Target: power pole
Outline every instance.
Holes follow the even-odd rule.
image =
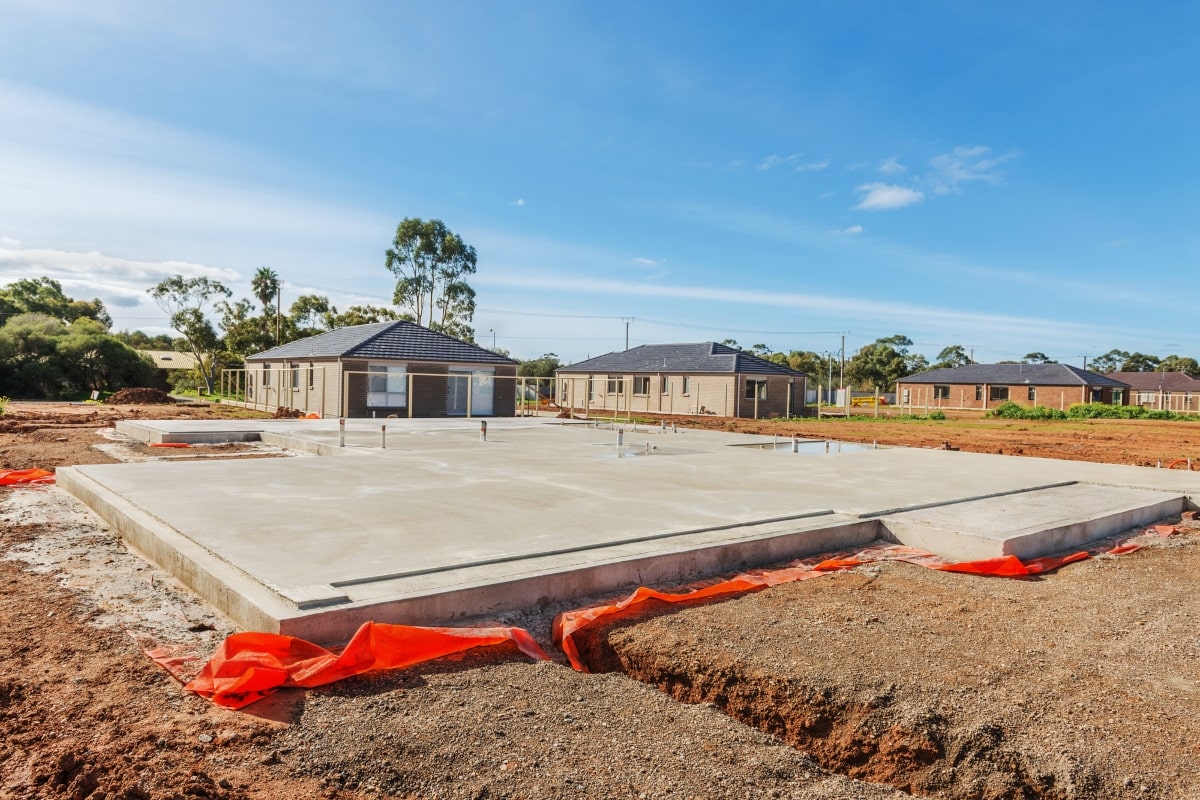
[[[631,317],[622,317],[622,321],[625,326],[625,350],[629,350],[629,330],[631,323],[635,321],[635,318]]]
[[[280,282],[277,287],[277,304],[276,345],[280,345],[281,331],[281,304],[282,282]]]

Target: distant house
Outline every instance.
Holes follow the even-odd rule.
[[[643,345],[629,350],[610,353],[560,368],[557,372],[559,404],[588,412],[598,411],[606,413],[644,412],[670,414],[712,414],[728,417],[764,418],[799,415],[803,410],[807,375],[732,347],[712,342],[681,344]]]
[[[1125,406],[1129,398],[1129,386],[1118,380],[1064,364],[969,364],[961,367],[938,369],[904,378],[897,382],[897,401],[899,405],[927,408],[980,409],[993,408],[1008,401],[1027,406],[1040,405],[1063,409],[1073,404],[1094,402]]]
[[[1155,410],[1170,410],[1184,413],[1191,412],[1200,412],[1200,379],[1182,372],[1113,372],[1106,375],[1110,378],[1124,383],[1131,387],[1131,403]]]
[[[198,363],[194,354],[174,351],[144,350],[139,352],[150,358],[154,365],[155,371],[152,387],[167,391],[171,388],[170,373],[179,370],[192,370],[196,368]]]
[[[379,417],[514,416],[517,361],[408,321],[393,321],[346,327],[288,343],[248,357],[236,391],[245,396],[248,405],[272,411],[281,406],[327,417]]]

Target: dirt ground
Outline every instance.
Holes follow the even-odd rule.
[[[223,711],[186,692],[141,650],[163,647],[194,669],[234,627],[159,570],[132,554],[90,512],[53,487],[0,488],[0,797],[7,798],[522,798],[880,798],[916,795],[952,798],[1200,798],[1200,655],[1197,526],[1130,555],[1092,559],[1034,580],[985,579],[890,563],[784,586],[721,603],[627,619],[599,633],[591,649],[618,672],[581,675],[557,660],[539,664],[503,648],[338,683],[318,690],[282,692],[241,712]],[[964,419],[935,423],[830,421],[777,429],[778,434],[973,449],[1134,463],[1200,456],[1200,423],[1000,423]],[[0,470],[150,458],[284,455],[247,445],[166,454],[112,436],[111,422],[128,417],[253,416],[230,407],[103,407],[12,404],[0,419]],[[526,628],[546,646],[554,607],[493,620]]]

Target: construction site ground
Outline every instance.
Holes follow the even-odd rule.
[[[158,645],[194,659],[205,658],[234,627],[163,573],[128,551],[96,517],[55,488],[0,489],[0,797],[137,798],[406,797],[877,798],[916,795],[959,798],[1200,798],[1200,592],[1195,591],[1200,535],[1195,523],[1132,554],[1094,558],[1032,580],[987,579],[891,562],[779,587],[733,600],[672,611],[658,608],[622,619],[588,643],[593,659],[617,672],[583,675],[557,661],[534,664],[511,649],[489,650],[310,690],[287,690],[238,712],[224,711],[188,693],[141,650]],[[755,422],[702,419],[698,424],[763,433],[1147,465],[1200,457],[1200,423],[1135,421],[1017,422],[969,415],[940,422],[903,420]],[[0,419],[0,470],[173,457],[105,434],[116,419],[247,416],[225,406],[125,407],[12,403]],[[526,628],[547,647],[555,607],[542,607],[496,621]],[[189,449],[188,458],[279,456],[248,444]]]

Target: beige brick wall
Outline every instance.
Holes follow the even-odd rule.
[[[758,416],[763,419],[785,415],[789,396],[788,385],[793,379],[786,376],[685,375],[678,373],[657,373],[646,375],[591,375],[596,390],[592,399],[588,399],[588,376],[574,373],[561,373],[558,378],[560,400],[579,411],[591,410],[602,413],[617,413],[710,414],[729,417],[753,417],[755,413],[754,399],[745,399],[746,379],[767,380],[767,397],[758,402]],[[805,390],[804,377],[796,377],[793,391],[793,405],[800,412]],[[635,393],[635,377],[649,378],[648,393]],[[609,378],[621,378],[623,392],[617,394],[608,392]],[[690,377],[688,391],[684,392],[684,377]],[[667,380],[667,392],[663,391],[663,379]]]

